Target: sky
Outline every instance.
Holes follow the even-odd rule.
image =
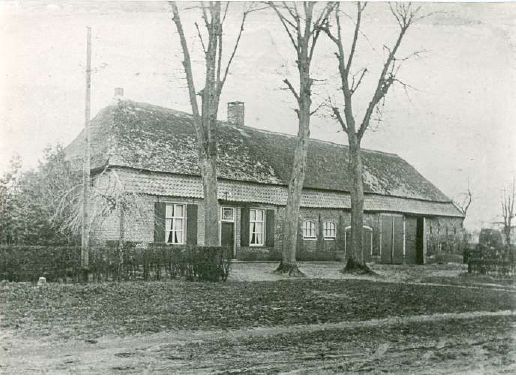
[[[363,140],[363,147],[399,154],[453,200],[470,188],[474,198],[464,225],[471,230],[490,225],[499,216],[501,190],[516,174],[516,3],[424,3],[421,11],[428,15],[409,31],[400,50],[402,57],[418,50],[421,54],[404,62],[399,77],[408,87],[397,86],[390,91],[383,108],[381,120],[375,121]],[[86,26],[92,26],[93,33],[92,115],[113,102],[114,87],[123,87],[126,98],[190,112],[178,37],[166,2],[50,1],[2,1],[0,5],[0,174],[8,168],[10,158],[15,154],[21,155],[25,170],[36,166],[44,148],[49,145],[70,143],[84,125]],[[292,47],[274,14],[268,10],[250,14],[222,97],[219,118],[226,119],[226,102],[238,100],[245,102],[246,124],[253,127],[293,134],[298,130],[294,100],[282,83],[284,77],[296,82],[295,58]],[[385,56],[383,45],[391,45],[396,35],[396,26],[387,3],[369,3],[363,21],[364,28],[359,40],[355,71],[367,67],[368,71],[361,91],[357,92],[355,109],[360,119],[371,95],[371,90]],[[311,74],[317,80],[314,89],[314,107],[330,98],[339,103],[337,68],[332,44],[321,37]],[[202,77],[202,59],[199,41],[193,28],[194,21],[199,19],[197,11],[184,2],[181,7],[199,88]],[[324,110],[312,118],[311,134],[314,138],[346,144],[346,137]],[[231,5],[225,31],[226,50],[228,54],[239,24],[243,3],[235,3]],[[349,35],[353,21],[346,18],[345,35]],[[353,5],[348,3],[343,7],[352,15]]]

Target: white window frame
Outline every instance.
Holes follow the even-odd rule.
[[[308,219],[303,221],[302,228],[303,239],[307,239],[308,240],[317,238],[317,233],[316,222],[313,220]],[[310,233],[310,235],[306,234]]]
[[[251,208],[249,212],[249,246],[256,247],[264,246],[265,244],[266,231],[265,230],[265,222],[266,210],[258,208]],[[252,231],[255,224],[261,224],[262,228],[261,232]],[[261,233],[261,242],[257,242],[256,239],[259,237],[255,237],[255,241],[253,243],[253,235],[258,235]],[[257,216],[255,215],[259,212],[263,213],[262,214],[262,220],[256,220]],[[252,215],[253,211],[255,213],[253,221],[252,219]]]
[[[335,240],[336,238],[337,231],[336,224],[334,221],[324,221],[323,226],[323,238],[326,240]],[[328,232],[333,232],[333,235],[328,235]]]
[[[230,222],[234,223],[235,221],[235,208],[231,207],[221,207],[221,213],[220,218],[221,222]],[[225,219],[223,215],[225,209],[229,209],[232,210],[232,215],[233,215],[231,219]]]
[[[186,244],[186,228],[187,216],[186,218],[187,205],[184,203],[166,203],[165,216],[165,243],[169,244],[182,245]],[[182,237],[179,242],[174,242],[174,233],[180,233]],[[174,216],[177,212],[175,207],[182,207],[182,216]],[[182,220],[182,225],[181,229],[176,229],[176,225],[175,225],[178,220]],[[172,206],[172,216],[167,218],[167,210]],[[168,242],[170,234],[172,234],[172,242]],[[170,227],[167,227],[168,220],[170,220]]]
[[[373,228],[369,226],[364,225],[363,228],[371,232],[370,235],[370,254],[372,257],[373,253]],[[351,226],[347,226],[346,228],[345,226],[344,239],[345,252],[347,255],[347,232],[350,228],[351,230]]]

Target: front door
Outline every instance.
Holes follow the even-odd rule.
[[[229,248],[232,252],[232,257],[235,258],[235,240],[234,235],[235,219],[234,208],[226,207],[222,207],[221,216],[221,246]]]

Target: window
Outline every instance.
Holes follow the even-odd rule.
[[[336,237],[336,226],[334,222],[328,221],[323,223],[323,233],[324,239],[335,239]]]
[[[307,239],[316,238],[316,226],[314,221],[309,220],[305,220],[303,223],[302,231],[303,235],[303,238]]]
[[[182,204],[167,204],[166,207],[165,219],[166,223],[166,243],[175,244],[184,244],[185,238],[185,212],[186,206]]]
[[[229,207],[222,207],[221,212],[221,220],[227,222],[234,222],[234,209]]]
[[[264,222],[265,211],[258,209],[250,209],[250,246],[264,246],[265,231]]]

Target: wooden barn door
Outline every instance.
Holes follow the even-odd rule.
[[[392,217],[383,215],[381,217],[381,263],[388,263],[388,264],[392,263],[392,243],[393,239],[392,224]]]
[[[403,263],[404,251],[403,252],[404,244],[404,220],[403,216],[385,215],[381,215],[381,263],[395,264],[399,264]]]
[[[393,257],[392,263],[397,264],[402,264],[404,260],[404,220],[402,216],[393,216],[393,251],[392,253]]]

